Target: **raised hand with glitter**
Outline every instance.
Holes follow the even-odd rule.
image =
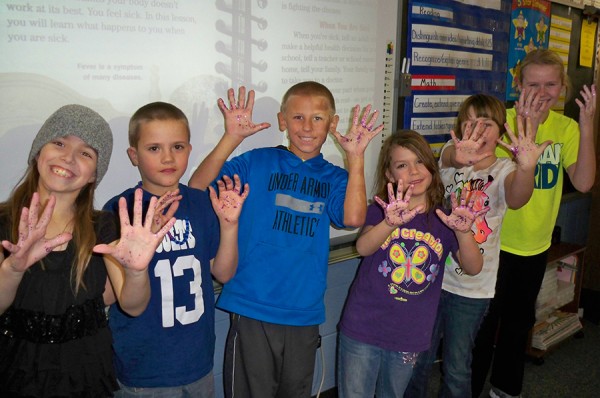
[[[498,138],[497,143],[512,153],[517,163],[519,169],[526,171],[530,171],[535,169],[538,160],[548,145],[553,142],[549,140],[537,145],[535,141],[537,129],[533,125],[532,120],[529,116],[525,119],[521,116],[517,114],[517,135],[513,132],[508,123],[505,123],[506,133],[512,143],[509,144]]]
[[[133,223],[130,223],[126,200],[123,196],[119,200],[119,212],[121,235],[116,244],[101,244],[94,246],[94,252],[112,256],[115,259],[125,268],[134,271],[145,271],[156,249],[163,238],[175,223],[175,218],[172,218],[155,233],[152,230],[155,209],[156,209],[157,197],[152,197],[144,222],[142,224],[142,189],[138,188],[135,192],[133,215]]]
[[[593,83],[590,87],[584,85],[580,92],[583,101],[578,98],[574,99],[580,109],[579,117],[578,121],[581,132],[588,131],[593,131],[593,126],[594,118],[596,107],[596,87]]]
[[[182,195],[179,194],[179,189],[172,191],[168,191],[160,197],[156,203],[153,220],[152,227],[152,232],[157,233],[175,214],[179,206],[179,202],[182,198]]]
[[[233,88],[228,89],[227,94],[229,104],[229,108],[223,99],[219,98],[217,102],[219,108],[224,116],[225,124],[225,134],[235,138],[241,142],[243,139],[269,127],[270,123],[263,123],[255,124],[252,120],[252,116],[255,94],[254,90],[249,90],[246,97],[246,87],[241,86],[238,91],[237,101],[235,97],[235,92]]]
[[[446,215],[441,209],[436,209],[436,213],[441,220],[451,229],[457,232],[464,233],[470,232],[473,224],[476,218],[485,214],[490,210],[487,206],[478,211],[474,211],[475,199],[474,195],[469,195],[466,189],[461,190],[460,205],[454,192],[451,195],[451,199],[452,211],[450,215]]]
[[[473,165],[486,158],[494,154],[490,152],[479,153],[480,149],[485,145],[484,134],[483,134],[486,128],[485,121],[480,119],[474,122],[467,122],[464,127],[462,134],[462,139],[458,138],[453,129],[450,132],[455,148],[455,157],[454,161],[459,165]]]
[[[347,156],[363,156],[367,146],[374,136],[383,130],[384,126],[383,123],[375,127],[379,114],[380,113],[376,110],[371,113],[371,104],[364,107],[361,118],[361,108],[357,104],[353,109],[353,121],[351,126],[346,135],[342,136],[338,131],[332,131],[332,133],[342,148],[346,153]]]
[[[411,184],[403,195],[404,184],[402,180],[399,179],[396,194],[394,194],[393,184],[391,182],[387,184],[388,191],[389,203],[387,203],[377,196],[375,196],[375,201],[381,206],[384,211],[385,217],[385,222],[391,227],[395,227],[400,226],[409,222],[419,213],[423,210],[425,206],[421,204],[412,209],[409,209],[410,199],[413,191],[413,187]]]
[[[550,109],[554,104],[554,102],[545,100],[545,93],[534,87],[522,87],[518,100],[515,102],[514,107],[516,111],[516,114],[524,118],[531,118],[531,123],[536,129],[539,124],[543,123],[547,117]]]
[[[0,257],[2,266],[8,266],[11,271],[18,272],[25,272],[29,267],[43,258],[55,248],[64,244],[71,240],[72,236],[70,233],[64,232],[54,237],[50,238],[45,237],[47,227],[51,219],[56,202],[56,198],[51,194],[41,216],[38,216],[40,208],[40,200],[39,195],[36,191],[32,196],[31,202],[29,208],[25,207],[22,209],[18,228],[18,239],[17,243],[12,243],[7,240],[2,241],[2,247],[11,254],[6,258]]]
[[[239,176],[235,173],[233,180],[227,176],[223,176],[221,180],[217,181],[218,190],[218,194],[212,186],[209,186],[210,198],[216,214],[222,224],[237,224],[243,204],[249,193],[250,189],[247,183],[243,186],[243,192]]]
[[[249,184],[244,184],[242,192],[242,186],[241,181],[238,175],[234,173],[233,180],[225,174],[222,179],[217,181],[218,192],[211,186],[208,187],[213,208],[219,220],[220,228],[220,243],[218,251],[213,261],[211,261],[211,273],[216,280],[222,283],[227,283],[235,274],[237,270],[238,258],[238,223],[243,204],[249,194]]]

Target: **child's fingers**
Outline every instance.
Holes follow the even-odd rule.
[[[157,198],[153,196],[150,201],[150,202],[146,215],[143,226],[148,229],[151,229],[152,224],[154,217],[157,199]],[[141,214],[142,210],[140,206],[140,223],[141,221]],[[139,222],[135,224],[133,225],[140,225]],[[134,214],[137,210],[138,209],[134,209]],[[140,201],[140,205],[141,207],[141,203]]]
[[[245,108],[246,100],[246,90],[245,86],[240,86],[238,92],[237,108],[243,109]]]
[[[396,192],[394,192],[392,183],[388,183],[388,198],[390,202],[390,203],[395,200],[401,200],[404,188],[403,186],[403,182],[400,178],[397,183],[397,187]]]
[[[248,93],[248,99],[246,105],[246,109],[248,109],[252,110],[254,105],[255,97],[255,92],[254,90],[250,90]]]
[[[236,104],[235,96],[235,92],[233,88],[229,88],[227,93],[228,99],[230,105],[229,110],[231,110],[236,109],[237,105]]]
[[[215,189],[210,185],[208,187],[209,193],[209,197],[213,206],[214,207],[218,199],[217,196]]]
[[[28,222],[29,228],[34,228],[37,224],[38,220],[39,206],[39,193],[35,192],[34,192],[31,199],[28,216]]]
[[[476,218],[485,215],[488,211],[489,213],[490,208],[491,207],[487,206],[486,207],[474,213],[475,217]]]
[[[43,212],[37,223],[36,227],[45,229],[51,220],[53,211],[55,207],[56,202],[56,198],[54,195],[50,195],[49,199]],[[38,205],[35,206],[36,210],[39,205],[39,200]],[[38,198],[39,199],[39,195]]]
[[[460,142],[460,141],[456,135],[454,131],[455,130],[450,130],[450,133],[451,137],[455,144]]]
[[[234,174],[233,178],[234,180],[234,191],[239,194],[243,191],[241,189],[242,183],[241,185],[241,180],[238,174]]]
[[[462,133],[462,141],[469,140],[473,131],[474,125],[474,123],[472,122],[466,122],[465,127],[464,125],[464,130]]]
[[[506,132],[507,135],[512,143],[516,143],[517,139],[512,129],[508,123],[506,122],[505,121],[504,125]],[[501,141],[500,138],[499,140]]]
[[[540,149],[540,154],[544,152],[546,148],[547,147],[553,143],[553,141],[552,140],[548,140],[538,145],[539,151]]]
[[[224,184],[224,188],[229,191],[233,189],[233,183],[232,179],[229,176],[225,175],[222,178]]]
[[[130,226],[130,221],[128,212],[126,199],[124,197],[120,197],[119,200],[119,217],[121,228],[122,229],[127,226]]]
[[[527,118],[526,121],[525,137],[531,141],[531,142],[535,143],[535,141],[537,133],[537,126],[535,129],[533,126],[533,122],[531,118]]]
[[[377,120],[379,115],[379,111],[378,110],[374,110],[372,114],[370,116],[369,121],[366,126],[369,131],[371,131]]]
[[[481,140],[485,131],[485,127],[483,122],[482,120],[478,120],[475,125],[475,127],[473,131],[473,135],[472,140],[477,141]]]
[[[382,200],[382,199],[377,196],[375,196],[374,199],[383,209],[386,209],[387,207],[387,203]]]
[[[133,225],[139,225],[141,224],[142,216],[142,198],[143,194],[142,189],[138,188],[135,191],[134,195],[133,218]]]
[[[384,123],[382,123],[374,129],[371,129],[369,136],[369,140],[370,140],[375,136],[381,132],[384,128]]]
[[[462,189],[461,191],[460,200],[460,206],[463,207],[464,207],[467,201],[467,191],[466,189]]]
[[[408,187],[404,196],[403,201],[408,203],[409,202],[412,195],[413,189],[414,189],[414,185],[412,184],[411,183]]]
[[[111,254],[114,252],[114,248],[108,244],[97,244],[99,245],[95,245],[92,250],[94,253],[103,254]]]
[[[341,144],[343,142],[344,138],[337,130],[333,130],[335,131],[331,131],[330,134],[332,134],[335,138],[337,142]]]
[[[454,208],[458,206],[458,201],[455,192],[452,192],[450,197],[451,201],[451,207]]]
[[[224,114],[229,110],[226,105],[223,99],[221,98],[220,97],[217,101],[218,109],[219,107],[220,111]]]
[[[16,253],[19,249],[19,247],[11,242],[6,240],[3,240],[1,243],[2,247],[7,251],[12,254],[12,253]]]
[[[505,142],[501,139],[497,139],[496,142],[499,145],[503,147],[509,151],[510,152],[512,152],[513,148],[512,146]],[[511,141],[513,141],[511,137]]]
[[[352,124],[353,126],[357,126],[359,125],[358,120],[360,116],[360,107],[357,103],[353,108],[353,115]]]
[[[48,253],[54,249],[55,248],[64,244],[68,242],[72,239],[72,234],[67,232],[64,232],[53,238],[48,240],[45,244],[46,252]]]
[[[154,235],[160,240],[162,240],[167,233],[168,233],[175,223],[176,219],[173,217]]]
[[[361,126],[364,128],[368,128],[368,124],[367,120],[369,117],[371,109],[371,105],[369,104],[364,108],[363,113],[363,115],[361,119]]]
[[[21,212],[20,218],[19,220],[18,233],[19,231],[18,241],[26,240],[28,236],[30,231],[29,224],[28,219],[29,221],[29,208],[25,207],[24,207]]]
[[[250,190],[249,185],[247,182],[245,185],[244,183],[244,187],[243,191],[240,196],[242,201],[243,201],[248,197]]]
[[[179,205],[179,200],[174,202],[169,206],[167,213],[163,216],[166,218],[170,218],[173,217],[177,210]]]
[[[436,213],[442,222],[447,225],[447,222],[449,217],[440,209],[436,209]]]

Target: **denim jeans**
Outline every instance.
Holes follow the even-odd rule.
[[[211,372],[199,380],[187,385],[172,387],[159,387],[153,388],[131,387],[125,386],[119,380],[120,390],[115,393],[115,398],[215,398],[214,378],[212,370]]]
[[[443,337],[442,365],[443,369],[443,380],[439,396],[444,398],[455,397],[471,397],[471,369],[472,351],[477,333],[490,303],[491,299],[478,299],[461,296],[442,290],[432,338],[432,343],[430,349],[420,354],[405,396],[412,398],[427,397],[428,391],[428,382],[437,353],[441,338]]]
[[[402,396],[411,376],[414,364],[418,354],[414,353],[395,352],[387,350],[351,339],[340,332],[338,350],[338,398],[361,398],[372,397],[376,394],[377,398],[396,398]]]

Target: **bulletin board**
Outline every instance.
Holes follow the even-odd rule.
[[[449,137],[449,131],[454,128],[455,115],[462,101],[471,94],[482,92],[493,95],[504,101],[506,85],[507,57],[509,38],[511,0],[451,1],[432,1],[424,2],[409,0],[407,12],[407,39],[406,58],[410,60],[411,92],[404,100],[403,127],[417,131],[426,137],[436,155]]]

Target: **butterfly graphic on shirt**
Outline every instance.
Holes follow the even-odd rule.
[[[422,245],[417,245],[409,252],[403,243],[394,243],[389,251],[389,257],[391,261],[396,267],[391,274],[391,278],[394,283],[398,284],[402,283],[409,284],[413,282],[419,285],[423,284],[427,280],[425,273],[419,266],[425,264],[429,257],[429,251],[427,247]]]

